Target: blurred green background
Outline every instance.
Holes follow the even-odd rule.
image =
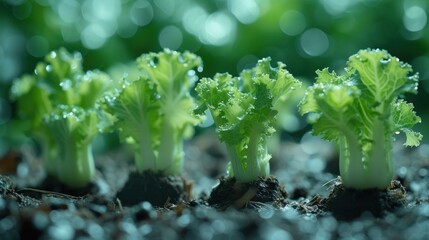
[[[121,64],[127,64],[143,53],[168,48],[180,51],[189,50],[201,56],[204,62],[204,69],[200,77],[210,77],[217,72],[229,72],[234,75],[243,69],[253,66],[259,58],[270,56],[275,61],[281,61],[287,64],[287,69],[299,79],[313,82],[316,69],[327,67],[340,72],[349,56],[364,48],[382,48],[403,61],[411,64],[420,75],[419,95],[405,97],[408,101],[413,102],[418,113],[422,118],[422,123],[416,128],[429,137],[429,108],[427,104],[429,97],[429,39],[428,16],[429,2],[425,0],[207,0],[203,1],[189,0],[2,0],[0,9],[0,155],[15,142],[12,121],[14,109],[8,98],[11,81],[25,73],[31,73],[34,69],[36,62],[41,61],[48,52],[63,46],[70,51],[82,52],[85,70],[98,68],[105,71],[121,68]]]

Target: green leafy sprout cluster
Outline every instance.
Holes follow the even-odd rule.
[[[411,75],[412,70],[411,66],[400,61],[383,50],[361,50],[355,55],[351,56],[347,64],[344,74],[338,75],[334,72],[330,72],[326,69],[317,72],[318,77],[315,84],[307,89],[306,94],[300,105],[301,114],[309,114],[308,120],[313,126],[313,134],[318,135],[327,140],[333,141],[339,146],[340,158],[339,164],[341,177],[345,186],[358,189],[366,189],[375,188],[384,189],[388,187],[393,177],[393,165],[392,154],[394,135],[401,131],[406,134],[405,146],[418,146],[422,138],[420,133],[413,132],[410,128],[421,121],[413,110],[413,105],[399,98],[405,93],[416,93],[417,89],[418,74]]]
[[[96,105],[96,101],[111,84],[110,76],[97,70],[84,72],[82,68],[82,57],[79,53],[71,54],[64,49],[58,51],[52,52],[45,57],[45,62],[37,63],[34,75],[26,75],[15,81],[11,89],[11,96],[17,103],[18,114],[25,123],[27,133],[37,139],[42,147],[44,164],[48,174],[57,178],[63,183],[72,187],[78,187],[86,185],[92,178],[95,170],[91,146],[91,142],[97,135],[101,126]]]
[[[177,175],[181,173],[183,168],[183,140],[192,134],[192,127],[201,122],[202,118],[194,113],[196,105],[194,98],[189,94],[197,78],[195,69],[202,68],[202,60],[194,54],[187,52],[182,54],[174,51],[165,50],[162,52],[145,54],[137,59],[136,64],[141,71],[139,79],[123,79],[120,89],[116,89],[113,93],[105,96],[106,111],[112,115],[114,120],[113,124],[115,128],[119,129],[121,140],[133,146],[135,154],[135,165],[139,172],[148,171],[159,172],[165,175]]]
[[[230,177],[234,177],[240,182],[248,182],[270,175],[267,138],[275,132],[274,126],[280,103],[294,96],[294,91],[301,88],[301,83],[290,74],[281,62],[272,68],[269,58],[260,59],[254,68],[243,70],[237,77],[226,73],[215,74],[213,78],[202,78],[195,87],[198,78],[197,73],[202,70],[202,58],[188,52],[181,53],[166,49],[158,53],[144,54],[136,60],[137,77],[124,77],[113,82],[109,76],[99,71],[82,71],[80,54],[71,54],[62,49],[46,56],[46,61],[37,65],[34,75],[25,75],[14,82],[11,95],[18,105],[19,116],[27,123],[27,133],[40,141],[47,172],[69,186],[78,187],[89,183],[94,173],[94,162],[91,149],[92,140],[101,131],[118,130],[121,141],[131,146],[134,152],[136,169],[140,172],[149,171],[166,175],[178,175],[182,172],[184,159],[183,140],[193,135],[193,127],[202,122],[207,111],[214,121],[220,140],[225,143],[230,161],[228,171]],[[405,146],[418,146],[423,136],[411,129],[420,119],[413,110],[413,105],[399,98],[405,93],[416,93],[418,74],[412,75],[411,66],[400,61],[383,50],[368,50],[361,50],[351,57],[343,74],[339,75],[326,69],[317,72],[318,76],[314,85],[307,88],[299,107],[301,114],[308,114],[308,120],[313,126],[313,134],[337,143],[340,153],[340,175],[345,186],[358,189],[378,188],[386,189],[393,178],[392,152],[394,136],[400,131],[404,132],[407,138]],[[191,93],[194,87],[198,96],[196,100]]]
[[[259,177],[264,177],[269,176],[269,159],[272,157],[268,154],[267,147],[267,138],[275,131],[274,127],[277,111],[274,109],[279,100],[283,100],[289,96],[295,89],[300,87],[301,83],[292,76],[289,72],[284,69],[285,65],[279,62],[277,68],[270,67],[270,58],[264,58],[258,62],[256,66],[252,69],[243,71],[239,77],[233,77],[228,74],[216,74],[213,79],[202,79],[196,89],[202,101],[200,105],[202,109],[208,108],[212,116],[218,132],[220,140],[226,143],[227,150],[230,161],[230,168],[229,173],[241,182],[247,182],[255,180]]]

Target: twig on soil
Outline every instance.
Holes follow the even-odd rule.
[[[45,194],[49,196],[53,196],[57,197],[73,199],[79,200],[85,198],[83,197],[70,195],[58,192],[49,191],[40,189],[30,188],[25,188],[21,189],[17,189],[16,192],[35,192],[41,194]]]
[[[257,193],[257,188],[251,187],[240,197],[240,198],[235,201],[234,202],[233,206],[237,209],[240,209],[249,202]]]

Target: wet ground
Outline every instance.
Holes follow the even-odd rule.
[[[300,142],[284,141],[270,151],[274,153],[271,163],[273,173],[289,194],[285,206],[276,208],[269,204],[254,202],[255,208],[240,210],[230,207],[222,211],[209,205],[207,201],[212,188],[219,184],[218,178],[224,173],[226,158],[224,149],[211,134],[202,134],[186,144],[185,150],[187,159],[183,177],[189,183],[186,191],[193,194],[185,198],[195,200],[173,203],[167,202],[163,208],[156,208],[146,202],[127,207],[115,198],[116,194],[125,184],[130,171],[131,157],[122,150],[118,149],[97,158],[98,173],[92,191],[97,192],[85,196],[77,197],[66,194],[65,190],[50,192],[37,188],[37,184],[43,181],[44,175],[39,162],[28,149],[23,149],[24,156],[16,168],[8,166],[9,175],[3,172],[0,182],[0,239],[190,239],[385,239],[429,239],[429,145],[424,144],[418,148],[404,149],[398,142],[394,151],[396,180],[401,187],[395,188],[399,191],[406,190],[404,206],[375,216],[367,211],[351,219],[344,220],[319,207],[315,202],[328,196],[333,187],[337,184],[338,166],[335,150],[331,145],[309,135],[304,136]],[[1,165],[1,169],[7,169]]]

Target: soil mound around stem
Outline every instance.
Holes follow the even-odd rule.
[[[21,208],[42,208],[47,211],[59,209],[65,210],[71,207],[74,208],[84,208],[92,210],[95,212],[99,211],[101,213],[108,212],[114,212],[118,209],[115,203],[105,196],[101,196],[88,194],[82,197],[78,197],[59,192],[54,192],[31,188],[17,189],[13,182],[9,177],[0,175],[0,198],[9,201],[14,201]]]
[[[208,200],[208,203],[213,206],[220,209],[225,209],[231,206],[237,209],[248,208],[258,208],[268,204],[278,208],[283,208],[286,204],[287,193],[283,185],[281,185],[276,177],[272,176],[264,178],[262,177],[254,181],[247,183],[240,183],[234,178],[226,178],[224,177],[220,178],[220,183],[212,191]]]
[[[57,178],[50,175],[47,175],[45,179],[38,185],[35,187],[38,189],[42,189],[47,191],[58,192],[74,196],[85,196],[83,195],[91,194],[95,195],[100,193],[101,192],[106,191],[104,190],[103,190],[107,184],[104,179],[99,178],[97,179],[95,178],[89,183],[86,186],[73,188],[66,185],[60,182]]]
[[[43,164],[41,160],[32,155],[35,154],[28,150],[24,150],[20,151],[10,150],[4,156],[0,158],[0,174],[3,174],[12,176],[18,174],[18,169],[20,165],[24,168],[30,170],[26,173],[21,175],[21,178],[26,179],[23,181],[18,181],[17,186],[21,186],[21,188],[27,188],[27,195],[31,197],[37,198],[41,197],[39,192],[55,192],[73,196],[84,196],[88,194],[96,195],[99,194],[107,195],[111,190],[105,179],[97,169],[90,182],[83,186],[75,187],[71,187],[63,183],[55,176],[49,174],[42,170],[43,168]],[[16,177],[15,180],[19,180]],[[26,189],[20,189],[24,191]]]
[[[385,190],[373,189],[363,190],[359,190],[347,188],[343,185],[340,179],[337,179],[332,188],[327,198],[322,198],[317,196],[310,201],[310,205],[317,205],[318,208],[327,212],[331,212],[337,219],[344,220],[352,220],[358,218],[365,212],[370,212],[376,217],[382,217],[387,212],[392,212],[402,207],[407,206],[408,203],[406,199],[406,191],[399,181],[392,181],[390,186]]]
[[[129,178],[122,189],[116,194],[123,206],[132,206],[144,201],[150,202],[153,206],[162,207],[169,203],[174,204],[178,203],[184,200],[185,193],[184,192],[184,181],[181,177],[173,176],[164,177],[161,173],[155,173],[148,171],[142,173],[134,172],[130,173]]]

